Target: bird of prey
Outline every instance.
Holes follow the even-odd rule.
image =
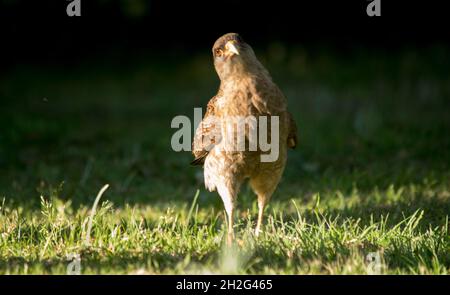
[[[252,189],[257,196],[258,208],[258,217],[255,232],[257,237],[261,230],[264,209],[280,181],[286,162],[288,148],[295,148],[297,144],[297,130],[296,125],[291,115],[287,110],[287,102],[282,92],[273,81],[269,73],[256,57],[252,48],[236,33],[228,33],[219,38],[215,43],[212,49],[215,69],[220,79],[220,86],[217,94],[208,102],[206,112],[195,133],[192,151],[195,158],[191,165],[203,165],[205,186],[210,191],[217,190],[223,202],[228,219],[228,244],[232,243],[234,237],[233,228],[233,214],[240,186],[248,180]],[[272,140],[278,135],[279,149],[278,157],[273,161],[261,161],[261,155],[269,153],[258,146],[255,150],[234,150],[225,148],[227,136],[236,137],[237,128],[231,130],[225,127],[232,117],[252,117],[257,119],[263,116],[270,118],[278,116],[278,129],[275,133],[268,127],[267,136]],[[249,144],[250,125],[244,128],[246,148]],[[256,128],[263,128],[260,124]]]

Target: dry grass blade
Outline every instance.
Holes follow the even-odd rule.
[[[90,245],[90,235],[92,227],[93,219],[95,215],[96,209],[98,205],[100,199],[104,192],[108,189],[109,185],[110,184],[105,184],[107,185],[104,185],[97,195],[96,199],[95,200],[90,214],[87,232],[86,231],[85,245],[88,246]]]

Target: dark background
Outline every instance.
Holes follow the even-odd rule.
[[[187,165],[192,159],[190,152],[175,153],[170,146],[172,117],[179,115],[193,116],[193,107],[205,107],[208,100],[216,93],[219,82],[212,63],[211,48],[215,40],[224,33],[237,32],[249,43],[287,97],[290,111],[299,124],[300,148],[291,154],[279,197],[287,199],[294,194],[305,195],[333,187],[345,191],[352,191],[354,182],[361,188],[385,187],[430,179],[447,179],[449,159],[450,55],[447,9],[442,1],[381,1],[381,17],[367,17],[367,0],[317,1],[208,1],[81,0],[81,17],[67,17],[66,10],[69,0],[42,1],[2,0],[0,6],[1,57],[0,86],[0,194],[24,204],[39,206],[39,194],[64,188],[63,197],[77,203],[90,202],[89,195],[105,183],[113,183],[110,199],[119,204],[142,202],[189,201],[196,189],[204,186],[196,175],[201,171]],[[218,199],[205,197],[209,201]]]
[[[443,1],[416,2],[412,1],[382,1],[382,16],[369,18],[366,13],[367,0],[328,1],[204,1],[169,1],[121,0],[81,1],[82,17],[67,17],[66,6],[70,1],[59,0],[47,1],[2,0],[0,6],[0,27],[6,65],[11,66],[20,62],[75,63],[87,58],[111,57],[118,58],[141,52],[170,52],[177,54],[209,48],[218,36],[231,31],[239,32],[255,46],[277,41],[305,46],[327,46],[345,52],[358,46],[370,49],[396,49],[400,47],[422,47],[437,43],[449,43],[448,17]]]

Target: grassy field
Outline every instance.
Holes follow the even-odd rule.
[[[178,114],[193,117],[193,108],[206,105],[207,100],[214,95],[218,84],[209,55],[194,55],[181,60],[170,55],[157,59],[149,59],[138,54],[126,61],[105,58],[67,67],[21,65],[3,75],[0,81],[0,207],[0,274],[66,274],[70,255],[80,255],[81,274],[168,274],[201,273],[286,274],[448,274],[450,270],[450,115],[450,55],[448,49],[437,47],[418,50],[382,51],[330,54],[326,51],[288,48],[275,44],[258,53],[288,98],[290,109],[299,124],[299,148],[290,152],[285,175],[267,210],[263,235],[256,239],[252,234],[258,207],[250,189],[244,185],[239,197],[236,227],[236,245],[230,249],[224,246],[225,228],[223,206],[217,194],[204,191],[199,168],[189,166],[190,152],[175,153],[169,146],[174,130],[170,128],[171,119]],[[91,210],[98,192],[105,184],[111,185],[103,195],[95,212]]]

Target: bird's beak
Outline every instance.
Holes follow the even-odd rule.
[[[232,41],[228,41],[225,46],[226,50],[234,54],[239,55],[239,51],[237,49],[235,45],[235,41],[231,40]]]

